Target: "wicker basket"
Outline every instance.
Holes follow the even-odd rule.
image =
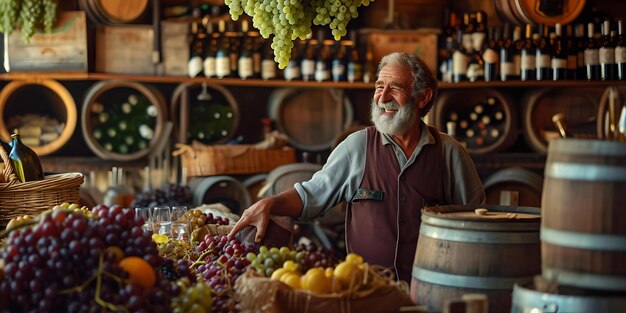
[[[281,165],[287,164],[295,162],[295,150],[289,147],[285,147],[274,149],[258,149],[251,145],[214,145],[210,146],[196,143],[190,145],[177,144],[178,150],[174,155],[181,155],[182,161],[182,166],[186,169],[188,177],[201,176],[262,173],[268,172]]]
[[[5,166],[0,178],[0,225],[6,225],[12,218],[25,215],[36,215],[45,210],[50,209],[56,205],[66,202],[71,203],[79,203],[80,197],[80,187],[84,180],[82,173],[68,173],[49,175],[42,180],[21,183],[14,172],[14,168],[5,150],[0,148],[0,154]]]

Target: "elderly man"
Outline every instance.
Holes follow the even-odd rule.
[[[345,200],[348,204],[346,218],[346,241],[348,252],[358,253],[368,262],[394,268],[399,279],[409,281],[420,227],[420,209],[425,205],[450,204],[479,204],[485,202],[485,195],[474,164],[465,149],[454,139],[425,124],[422,119],[432,107],[437,94],[437,80],[421,59],[407,53],[393,53],[384,57],[379,64],[374,96],[371,105],[371,118],[374,126],[352,134],[334,149],[325,166],[309,180],[279,194],[259,201],[246,210],[232,231],[231,236],[247,225],[254,225],[257,229],[256,241],[260,241],[264,234],[270,215],[294,216],[304,221],[318,217],[337,204]]]

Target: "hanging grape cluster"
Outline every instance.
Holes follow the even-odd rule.
[[[225,4],[228,5],[231,16],[236,21],[243,12],[253,18],[253,26],[258,29],[263,37],[267,39],[270,35],[274,35],[271,46],[274,51],[274,59],[282,70],[286,67],[290,58],[294,40],[298,38],[303,39],[312,32],[311,25],[327,25],[331,28],[334,39],[338,41],[347,33],[346,27],[350,19],[358,17],[357,8],[363,5],[367,7],[372,0],[238,0],[225,0]]]
[[[34,35],[36,29],[42,27],[47,32],[52,32],[52,28],[56,21],[57,0],[0,0],[0,32],[6,33],[10,33],[15,29],[19,28],[26,42],[29,42],[30,38]]]

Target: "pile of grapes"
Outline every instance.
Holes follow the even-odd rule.
[[[102,311],[128,311],[171,312],[172,285],[167,279],[162,279],[156,270],[161,266],[162,260],[158,255],[157,247],[142,229],[143,220],[132,211],[115,206],[110,208],[100,205],[91,212],[84,212],[61,206],[38,216],[36,224],[13,229],[0,251],[0,257],[4,262],[4,278],[0,282],[0,311],[21,312],[79,312]]]
[[[311,25],[327,25],[331,28],[333,37],[338,41],[347,33],[346,26],[351,19],[358,16],[358,9],[361,5],[368,6],[371,0],[313,0],[309,1],[293,0],[225,0],[225,4],[229,6],[231,16],[235,21],[244,12],[253,18],[253,26],[258,29],[263,37],[267,39],[270,35],[274,35],[271,46],[274,51],[274,59],[282,70],[289,62],[294,39],[299,38],[304,40],[306,36],[312,32]]]
[[[191,266],[196,268],[195,269],[199,276],[213,291],[213,312],[217,313],[222,312],[231,312],[235,310],[235,305],[232,295],[234,294],[233,289],[236,280],[247,268],[250,264],[249,260],[245,258],[245,254],[254,252],[254,246],[244,246],[236,239],[229,240],[227,236],[208,236],[197,246],[196,251],[202,253],[200,260]]]
[[[165,185],[164,184],[164,189],[157,188],[151,191],[141,193],[137,193],[131,203],[131,207],[152,207],[164,205],[172,206],[181,205],[191,205],[193,196],[189,187],[170,183]]]
[[[324,267],[333,266],[336,262],[334,257],[332,251],[311,244],[309,245],[299,245],[294,249],[290,249],[286,247],[277,248],[277,247],[268,248],[265,246],[260,247],[258,253],[248,253],[246,257],[256,271],[268,277],[270,277],[276,269],[281,268],[286,261],[293,261],[298,266],[297,270],[301,272],[305,272],[314,267]]]
[[[42,26],[46,32],[52,32],[52,28],[56,21],[56,16],[57,0],[0,0],[0,32],[5,33],[10,33],[15,29],[19,27],[26,42],[28,42],[38,27]]]

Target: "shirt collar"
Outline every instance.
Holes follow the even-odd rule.
[[[420,130],[421,134],[420,139],[416,148],[416,150],[421,150],[420,148],[428,144],[433,144],[435,143],[435,139],[430,132],[426,124],[421,119],[419,120],[420,126]],[[381,142],[383,145],[394,144],[396,144],[395,143],[389,134],[381,133],[384,136],[381,136]]]

